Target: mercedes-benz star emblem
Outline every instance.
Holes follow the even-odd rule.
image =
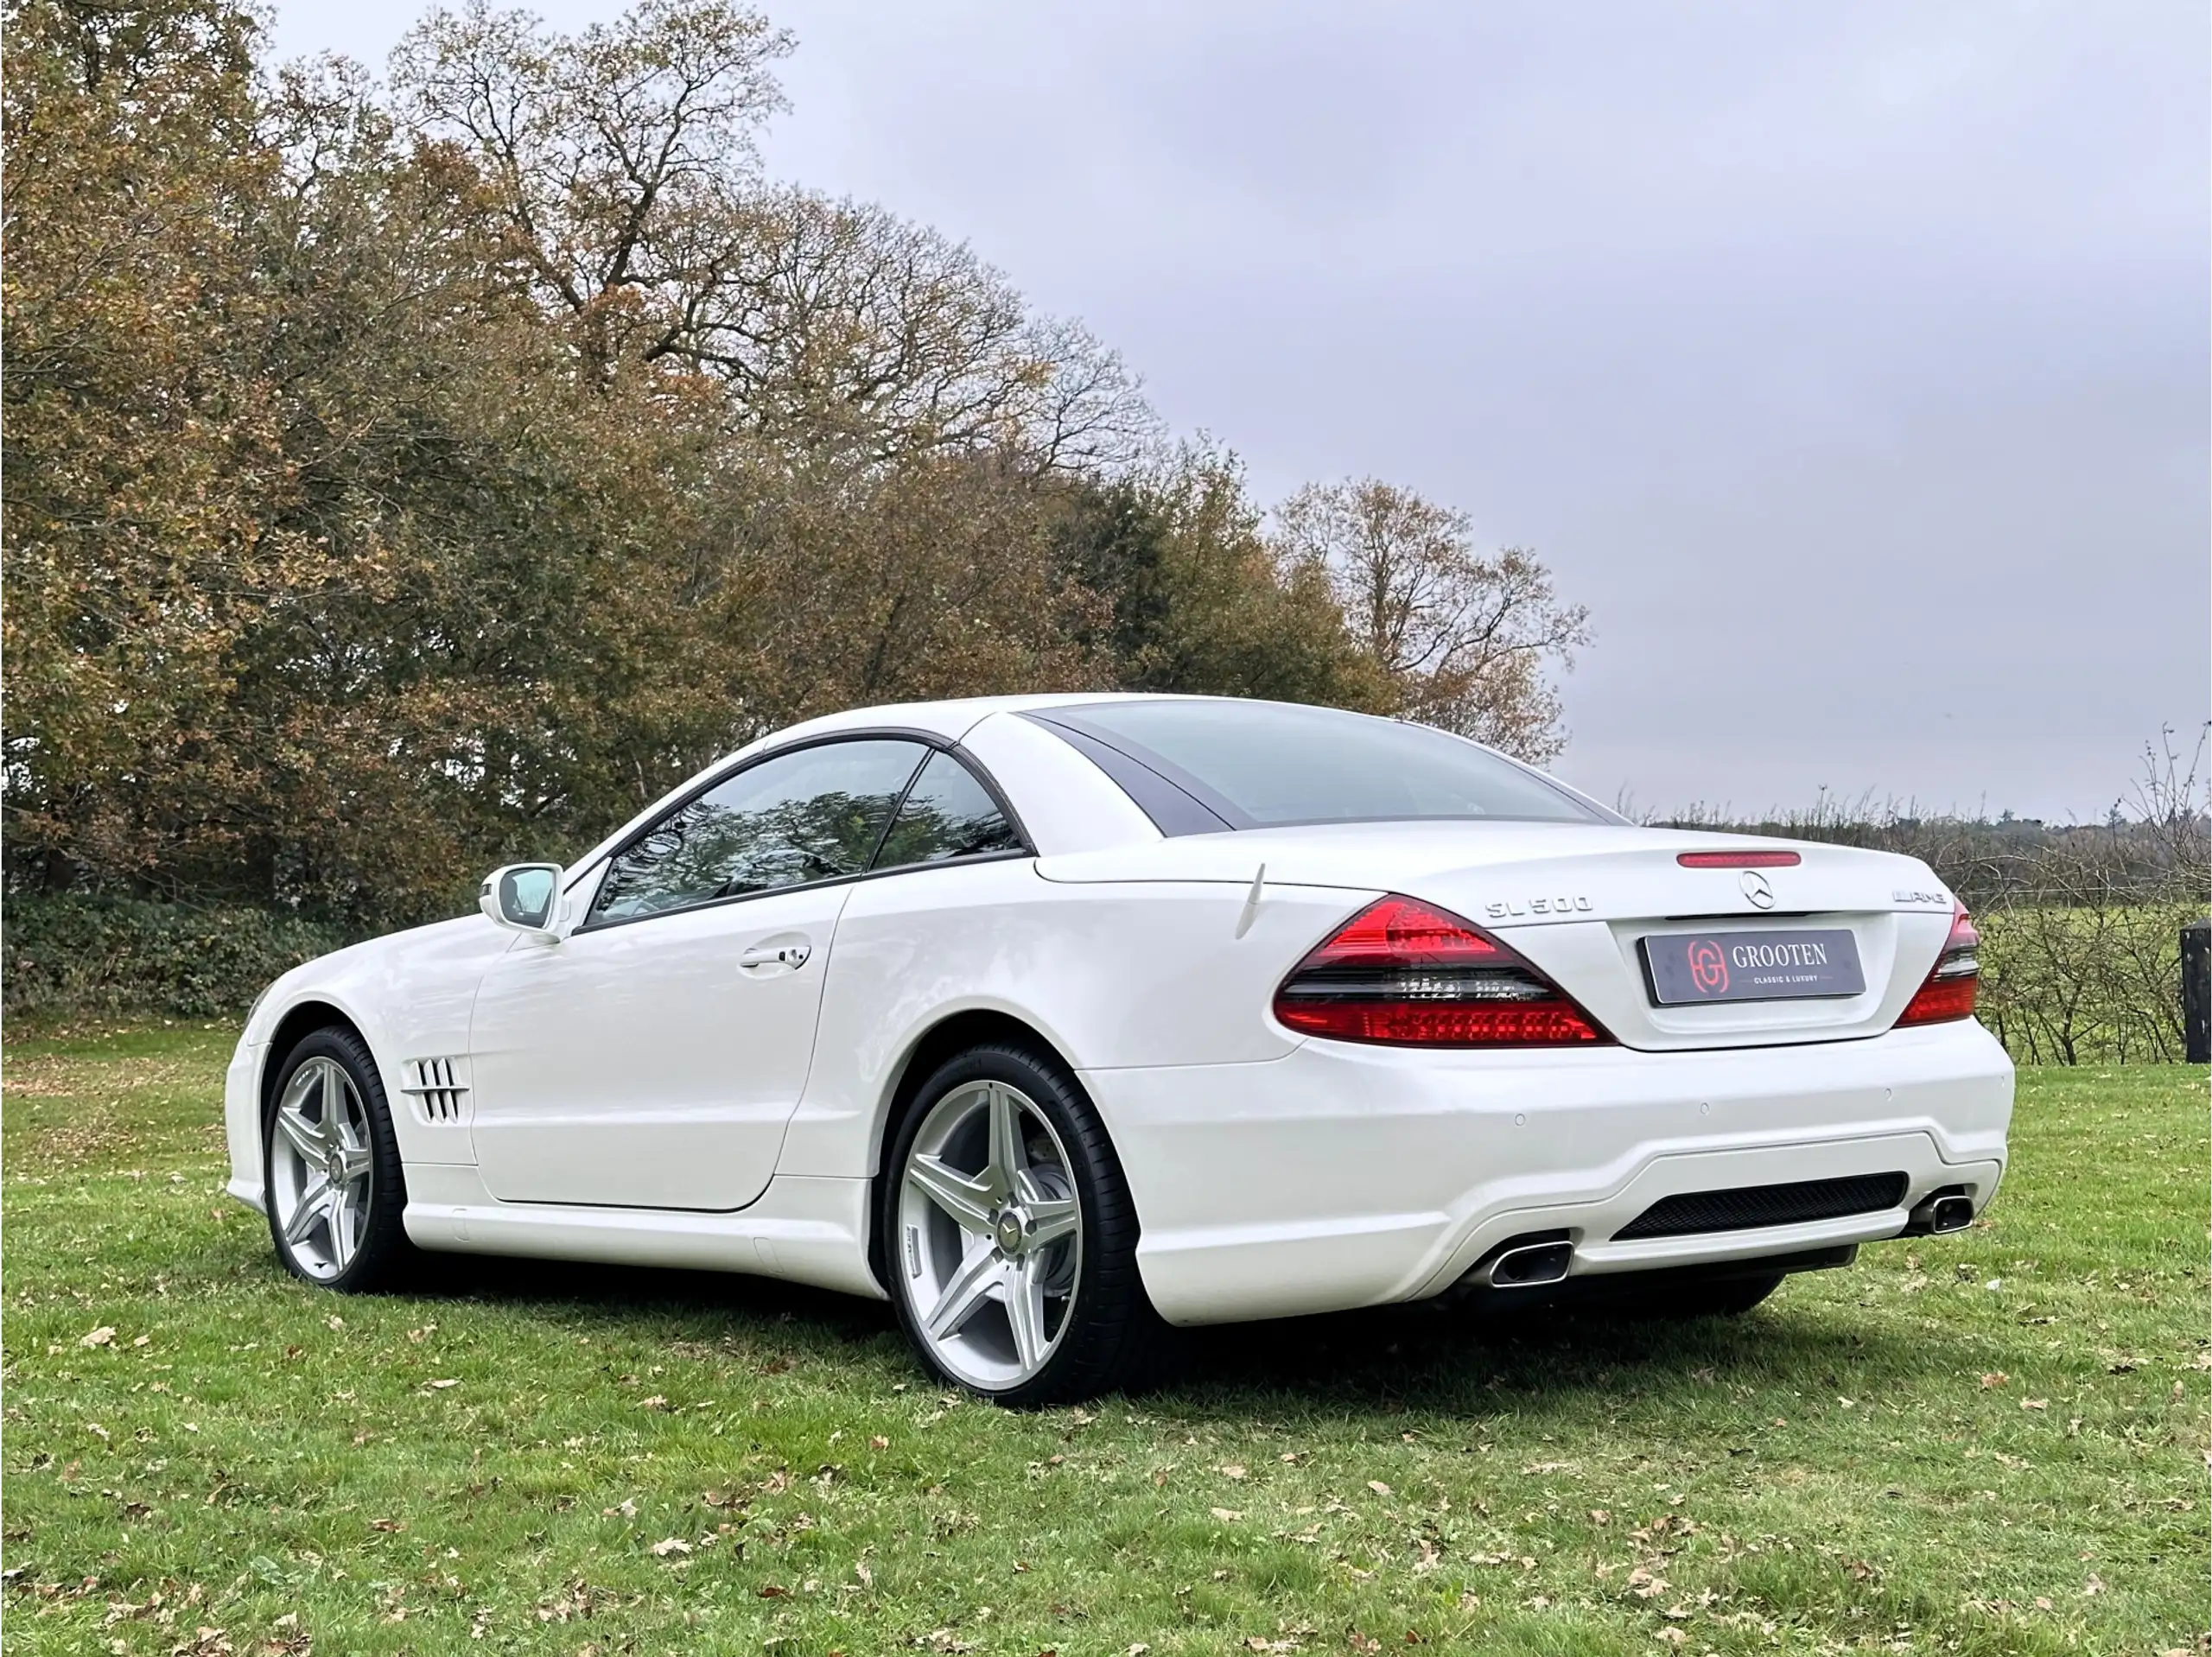
[[[1745,898],[1754,906],[1763,910],[1771,908],[1776,899],[1769,880],[1757,870],[1745,870],[1739,875],[1739,884]]]

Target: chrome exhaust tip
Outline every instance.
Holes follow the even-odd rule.
[[[1961,1187],[1948,1187],[1929,1194],[1910,1210],[1904,1235],[1931,1235],[1955,1233],[1969,1228],[1975,1216],[1972,1200]]]
[[[1529,1242],[1507,1248],[1499,1252],[1483,1270],[1481,1280],[1491,1287],[1504,1289],[1538,1286],[1560,1282],[1567,1276],[1573,1255],[1573,1243],[1564,1239]]]
[[[1932,1204],[1930,1213],[1930,1233],[1936,1235],[1963,1230],[1973,1222],[1974,1210],[1971,1201],[1966,1197],[1955,1195],[1938,1197]]]

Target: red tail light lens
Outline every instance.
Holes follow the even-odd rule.
[[[1791,850],[1730,850],[1680,853],[1677,857],[1678,866],[1689,868],[1755,868],[1797,867],[1802,861],[1801,854]]]
[[[1472,924],[1439,908],[1405,897],[1389,896],[1362,911],[1302,960],[1277,992],[1273,1012],[1285,1026],[1305,1034],[1367,1043],[1461,1047],[1575,1046],[1611,1043],[1609,1034],[1524,959]]]
[[[1955,901],[1950,932],[1932,970],[1897,1020],[1899,1027],[1972,1018],[1974,1013],[1978,990],[1978,935],[1964,906]]]

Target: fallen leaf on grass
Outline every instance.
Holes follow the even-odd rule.
[[[372,1520],[370,1527],[379,1532],[396,1533],[406,1530],[405,1521],[387,1518]]]
[[[690,1544],[678,1538],[670,1537],[652,1545],[650,1551],[655,1557],[666,1558],[674,1555],[687,1555],[693,1551]]]
[[[2048,1400],[2037,1399],[2022,1400],[2021,1406],[2022,1410],[2045,1411],[2048,1407]]]
[[[1218,1470],[1225,1477],[1233,1480],[1243,1480],[1248,1476],[1248,1469],[1242,1464],[1231,1463],[1221,1466]]]
[[[456,1387],[461,1384],[458,1378],[433,1379],[425,1384],[429,1390],[445,1390]]]
[[[634,1500],[626,1499],[618,1505],[602,1509],[602,1516],[620,1516],[626,1518],[634,1518],[637,1510]]]
[[[104,1346],[112,1343],[116,1332],[112,1326],[103,1325],[94,1329],[79,1338],[79,1345],[89,1348]]]
[[[2001,1387],[2006,1385],[2010,1377],[2003,1372],[1993,1372],[1982,1374],[1980,1378],[1980,1386],[1984,1390]]]
[[[1369,1480],[1366,1487],[1372,1492],[1379,1495],[1387,1497],[1393,1494],[1392,1487],[1380,1480]]]
[[[770,1584],[762,1586],[758,1591],[758,1597],[767,1599],[785,1597],[789,1596],[790,1590],[777,1584]]]
[[[1211,1515],[1217,1521],[1224,1523],[1234,1522],[1242,1519],[1243,1515],[1242,1511],[1217,1507],[1211,1509]]]
[[[881,1435],[874,1435],[869,1441],[869,1445],[872,1450],[880,1451],[887,1450],[891,1444],[887,1437]]]

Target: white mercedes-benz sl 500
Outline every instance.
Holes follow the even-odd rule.
[[[752,1272],[891,1300],[922,1359],[951,1381],[1010,1404],[1071,1399],[1132,1381],[1168,1325],[1275,1317],[1445,1296],[1527,1306],[1611,1295],[1648,1311],[1743,1311],[1793,1272],[1847,1264],[1861,1242],[1961,1229],[1991,1200],[2004,1170],[2014,1077],[2004,1051],[1974,1019],[1976,936],[1963,908],[1923,862],[1859,848],[1637,827],[1535,770],[1432,728],[1309,707],[1206,698],[1092,695],[986,699],[852,710],[770,735],[708,769],[569,867],[524,863],[493,872],[476,914],[353,946],[286,973],[252,1011],[226,1078],[231,1192],[267,1214],[278,1255],[302,1279],[344,1291],[385,1282],[415,1251],[460,1251]]]

